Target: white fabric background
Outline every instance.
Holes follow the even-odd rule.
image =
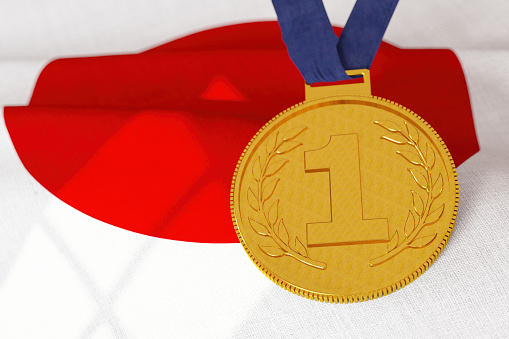
[[[509,338],[509,19],[509,2],[502,0],[478,1],[419,1],[401,0],[387,32],[386,40],[403,47],[445,47],[454,49],[462,63],[469,87],[481,151],[458,169],[460,184],[460,210],[456,226],[448,245],[436,263],[414,283],[391,295],[374,301],[350,305],[323,304],[298,297],[280,288],[265,278],[249,260],[239,244],[197,244],[158,239],[129,232],[98,221],[79,212],[56,199],[29,175],[17,157],[3,122],[0,126],[0,338],[95,338],[268,337],[401,338],[406,337]],[[26,105],[40,70],[49,60],[57,57],[135,52],[207,28],[241,22],[276,19],[270,0],[204,0],[200,1],[168,0],[137,1],[133,0],[17,0],[0,2],[0,106]],[[350,0],[325,1],[331,21],[343,26],[355,1]]]

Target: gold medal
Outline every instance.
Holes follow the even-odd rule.
[[[231,193],[231,205],[233,222],[240,241],[249,256],[259,269],[273,281],[288,290],[304,297],[327,302],[356,302],[375,298],[392,292],[411,282],[428,268],[442,251],[454,227],[458,204],[458,182],[453,160],[443,141],[433,128],[415,113],[391,101],[371,96],[369,70],[348,71],[348,75],[363,74],[364,83],[321,87],[306,86],[306,101],[279,114],[261,128],[244,150],[234,174]]]

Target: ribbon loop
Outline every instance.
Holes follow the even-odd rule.
[[[283,38],[288,50],[290,57],[308,84],[320,82],[335,82],[351,78],[345,73],[345,69],[369,69],[397,4],[399,0],[358,0],[355,5],[342,33],[339,39],[334,33],[323,4],[322,0],[272,0],[277,15]]]

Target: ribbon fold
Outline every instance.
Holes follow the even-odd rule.
[[[308,84],[320,82],[333,82],[350,79],[344,70],[370,68],[372,63],[397,4],[399,0],[357,0],[343,31],[339,38],[335,35],[323,4],[322,0],[272,0],[277,15],[283,38],[290,57]]]

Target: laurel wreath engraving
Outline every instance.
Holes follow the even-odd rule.
[[[266,156],[264,161],[260,155],[255,160],[252,167],[252,174],[257,184],[255,188],[248,187],[247,197],[249,205],[254,211],[258,213],[259,221],[249,217],[249,222],[253,230],[258,234],[262,236],[269,237],[272,241],[272,245],[258,245],[262,252],[271,257],[278,257],[289,256],[303,263],[312,267],[324,270],[327,266],[325,263],[309,258],[306,246],[302,242],[297,236],[291,237],[279,212],[279,200],[274,195],[280,179],[274,176],[290,161],[281,157],[303,145],[300,141],[293,140],[307,129],[307,127],[296,127],[284,134],[282,138],[279,138],[279,131],[270,136],[265,144]]]
[[[407,169],[418,186],[418,191],[411,190],[413,202],[413,208],[409,210],[404,229],[404,234],[400,235],[397,230],[391,235],[385,254],[370,261],[371,268],[388,261],[407,249],[420,249],[429,245],[437,238],[437,232],[431,231],[431,226],[438,222],[444,211],[445,204],[437,201],[443,190],[443,178],[441,173],[437,174],[433,172],[435,164],[435,151],[427,142],[425,152],[421,148],[419,142],[419,133],[414,127],[404,122],[404,129],[400,128],[396,123],[388,121],[375,121],[373,122],[391,133],[391,137],[382,135],[381,139],[403,146],[410,146],[411,150],[400,150],[395,152],[415,167]]]

